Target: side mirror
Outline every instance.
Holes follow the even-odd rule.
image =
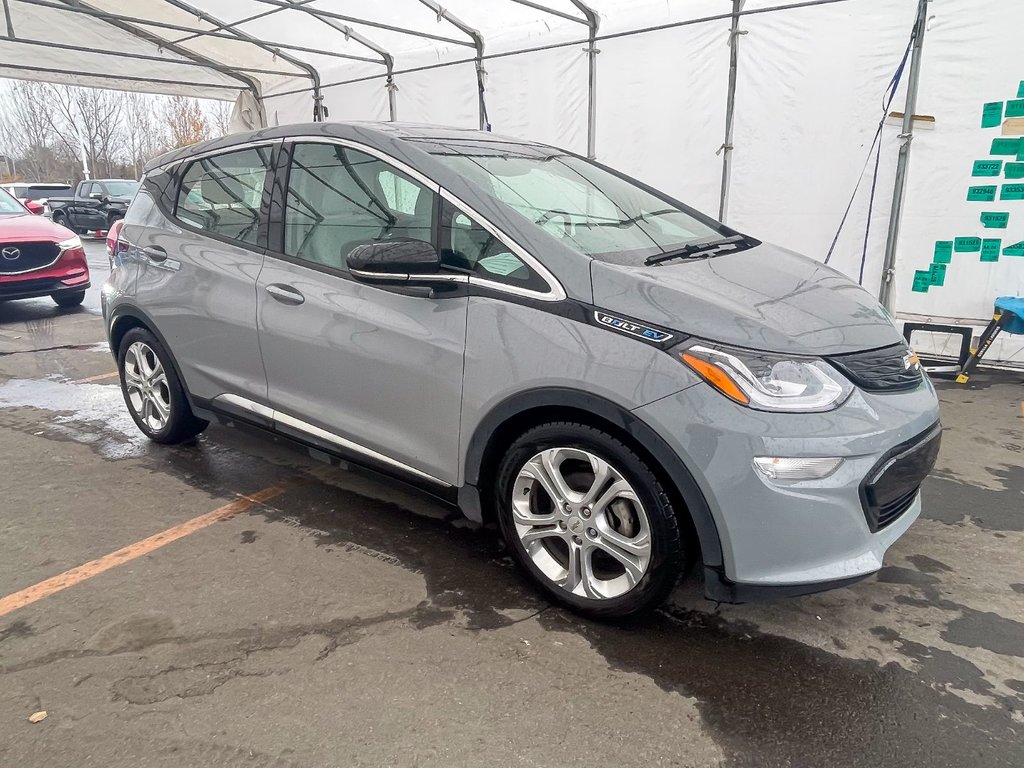
[[[458,275],[442,273],[439,255],[432,244],[419,240],[404,239],[375,242],[357,246],[347,255],[346,262],[352,276],[367,283],[400,283],[424,285],[453,282]]]
[[[89,196],[91,199],[100,200],[103,198],[103,193],[99,192],[92,192]]]

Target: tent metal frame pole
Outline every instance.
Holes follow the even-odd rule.
[[[326,115],[318,70],[313,65],[291,56],[275,46],[265,43],[259,39],[197,8],[184,0],[162,0],[167,4],[194,15],[200,20],[212,25],[220,25],[240,40],[242,40],[262,49],[306,72],[311,79],[313,90],[313,122],[320,122],[324,120]]]
[[[129,52],[110,49],[102,49],[70,44],[0,35],[0,41],[10,43],[52,48],[83,53],[101,54],[105,56],[134,59],[148,61],[156,61],[181,66],[195,67],[205,69],[213,69],[210,63],[199,62],[191,59],[187,60],[169,59],[165,56]],[[236,73],[243,73],[262,74],[294,77],[296,73],[282,70],[245,67],[232,67],[228,68],[216,69],[220,74],[230,75]],[[162,48],[169,50],[168,45],[164,44]]]
[[[485,91],[486,72],[483,63],[485,49],[483,36],[479,31],[463,22],[446,10],[435,0],[419,0],[422,4],[429,8],[436,14],[438,22],[446,20],[470,38],[476,53],[474,61],[475,65],[478,95],[479,130],[490,131],[490,125],[487,117]]]
[[[281,12],[285,8],[274,8],[231,22],[232,25],[239,25],[262,19]],[[202,35],[197,32],[176,40],[173,42],[181,44]],[[306,4],[314,0],[296,0],[300,4]],[[213,31],[218,31],[224,27],[214,27]]]
[[[7,35],[10,39],[14,39],[15,35],[11,13],[9,4],[9,0],[3,0],[4,13],[7,30]]]
[[[312,16],[324,24],[343,34],[346,40],[352,40],[377,54],[381,57],[380,63],[386,67],[386,88],[389,106],[389,118],[393,123],[397,118],[396,92],[398,87],[394,84],[393,72],[394,68],[394,58],[387,50],[355,30],[350,26],[330,17],[324,16],[316,9],[305,7],[312,0],[284,0],[293,6],[295,10],[299,10]]]
[[[600,51],[596,45],[596,38],[599,28],[600,18],[597,12],[581,0],[570,0],[575,7],[583,14],[584,18],[580,18],[545,6],[532,0],[509,0],[514,3],[553,15],[560,18],[586,25],[588,29],[588,44],[583,50],[588,54],[588,102],[587,125],[587,158],[596,159],[596,56]]]
[[[31,72],[68,75],[86,78],[94,78],[108,80],[173,85],[178,85],[196,88],[228,90],[236,93],[241,89],[237,86],[222,84],[214,84],[183,80],[137,76],[127,77],[123,74],[109,74],[60,68],[43,67],[34,65],[16,64],[18,65],[10,65],[11,70]]]
[[[597,56],[600,51],[597,47],[597,38],[600,22],[600,18],[597,12],[581,0],[571,0],[574,6],[584,14],[588,28],[588,45],[584,49],[588,57],[588,121],[587,144],[587,157],[592,160],[596,159],[597,79]]]
[[[896,249],[899,237],[906,183],[913,133],[913,120],[916,110],[920,79],[923,48],[928,16],[929,0],[919,0],[905,104],[900,143],[893,194],[878,297],[880,302],[892,315],[895,311],[895,298],[894,294]]]
[[[194,34],[198,37],[210,37],[238,41],[242,40],[238,35],[231,32],[208,30],[198,30],[194,27],[104,11],[94,8],[76,0],[16,0],[22,3],[46,8],[83,14],[104,21],[118,21],[131,24]],[[301,52],[333,58],[361,61],[369,63],[378,63],[376,59],[295,44],[268,40],[262,40],[266,45],[279,49]],[[174,43],[168,38],[155,38],[160,40],[164,47],[168,47]],[[305,76],[300,73],[293,73],[298,76]]]
[[[90,15],[106,24],[144,41],[206,66],[213,70],[239,81],[243,85],[252,93],[263,117],[264,108],[261,89],[258,81],[228,66],[173,43],[144,29],[139,28],[128,22],[108,15],[79,0],[61,0],[55,5],[47,4],[47,6],[58,10],[70,10]],[[83,73],[69,72],[65,74],[85,74]],[[20,0],[25,3],[32,0]],[[125,79],[122,74],[119,79]]]
[[[454,38],[435,35],[431,33],[416,30],[343,14],[318,8],[310,10],[323,17],[385,30],[450,44],[468,47],[472,47],[472,43]],[[293,7],[289,0],[253,0],[261,3],[286,8]]]
[[[718,220],[725,223],[728,213],[732,168],[732,155],[734,148],[734,124],[739,52],[739,37],[747,33],[739,29],[741,15],[746,0],[731,0],[733,6],[729,39],[730,55],[724,141],[720,149],[722,156],[722,170],[719,213]]]
[[[530,0],[509,0],[510,2],[559,17],[566,20],[581,23],[587,23],[587,22],[568,13],[547,7],[537,2]]]

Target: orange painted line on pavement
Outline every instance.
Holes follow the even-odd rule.
[[[115,378],[119,378],[119,373],[115,371],[108,373],[100,374],[72,381],[69,383],[76,384],[83,384]]]
[[[300,478],[294,478],[277,485],[268,487],[250,495],[244,495],[230,503],[92,561],[76,567],[22,590],[0,598],[0,617],[75,585],[221,521],[226,520],[280,495],[301,482]]]

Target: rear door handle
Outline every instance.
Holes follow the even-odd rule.
[[[293,287],[283,284],[270,284],[265,287],[266,292],[274,299],[284,304],[293,305],[300,305],[305,302],[303,294]]]
[[[163,247],[157,246],[150,246],[143,248],[143,253],[150,261],[158,263],[166,261],[167,257],[167,252]]]

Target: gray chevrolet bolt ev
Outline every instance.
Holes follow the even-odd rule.
[[[854,582],[880,569],[884,553],[920,513],[920,485],[936,460],[940,431],[935,391],[885,311],[858,285],[819,263],[743,235],[612,169],[552,147],[473,131],[410,124],[316,124],[269,128],[176,150],[151,162],[122,228],[123,246],[103,293],[104,315],[127,406],[140,429],[158,443],[176,443],[197,435],[212,419],[256,425],[401,478],[456,503],[474,521],[496,520],[515,557],[549,597],[592,617],[624,617],[662,601],[685,568],[699,562],[708,598],[733,602],[813,592]]]

